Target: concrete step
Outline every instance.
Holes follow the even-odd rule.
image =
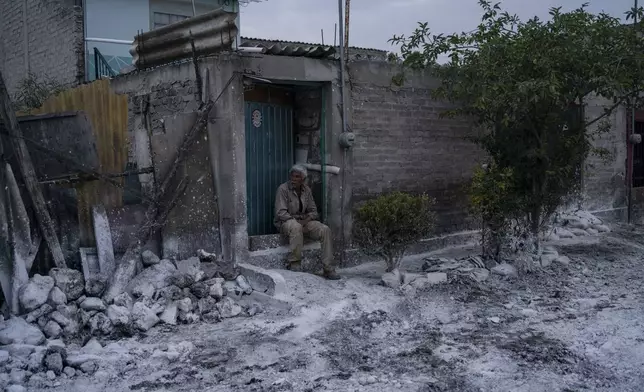
[[[283,245],[271,248],[258,250],[253,250],[249,252],[249,263],[256,266],[268,269],[284,269],[289,250],[288,246]],[[319,265],[321,247],[318,241],[305,243],[303,250],[303,258],[302,265],[304,270],[309,271],[314,271],[320,268],[320,263]]]

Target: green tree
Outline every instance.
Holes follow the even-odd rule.
[[[511,173],[510,183],[513,211],[506,207],[500,211],[510,216],[520,211],[525,231],[534,238],[534,245],[538,248],[539,232],[558,208],[580,189],[580,170],[589,152],[603,153],[593,149],[592,139],[609,127],[608,116],[622,105],[641,105],[644,78],[640,77],[644,46],[641,23],[625,26],[619,19],[604,13],[594,14],[588,12],[586,3],[572,12],[562,12],[561,8],[551,8],[548,21],[535,17],[525,22],[501,9],[501,5],[479,0],[483,14],[481,23],[472,31],[448,35],[432,33],[427,23],[423,23],[409,36],[395,36],[389,41],[400,46],[403,62],[407,67],[427,69],[443,83],[432,93],[436,99],[443,99],[453,103],[455,108],[442,114],[448,116],[465,116],[472,119],[483,131],[473,139],[490,157],[498,173]],[[594,118],[585,118],[583,107],[594,95],[613,102],[601,115]],[[642,9],[633,9],[627,13],[627,19],[642,15]]]

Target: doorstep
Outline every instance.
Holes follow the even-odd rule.
[[[285,261],[289,252],[288,242],[286,238],[278,233],[274,235],[249,236],[249,263],[256,266],[269,269],[284,269],[285,265]],[[305,270],[317,268],[321,250],[320,242],[307,239],[305,239],[303,249],[303,266]]]

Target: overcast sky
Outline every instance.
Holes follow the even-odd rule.
[[[395,34],[409,34],[419,21],[427,21],[434,32],[452,33],[470,30],[478,24],[481,14],[477,0],[351,0],[349,45],[389,50],[394,48],[386,41]],[[320,43],[321,39],[320,29],[324,29],[325,44],[333,43],[334,27],[338,20],[338,0],[265,0],[260,3],[252,3],[241,9],[241,34],[246,37],[251,37]],[[567,10],[576,8],[586,1],[580,0],[504,0],[501,5],[510,12],[518,14],[524,20],[536,15],[546,19],[550,7],[561,6]],[[596,12],[604,11],[612,15],[620,17],[633,6],[633,0],[589,0],[591,11]]]

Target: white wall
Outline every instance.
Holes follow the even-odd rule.
[[[148,31],[150,27],[150,4],[149,0],[85,0],[86,14],[86,38],[104,38],[133,41],[133,40],[139,30]],[[102,54],[106,55],[130,57],[129,50],[132,45],[126,45],[99,43],[88,42],[88,48],[91,54],[94,47],[97,47]]]

